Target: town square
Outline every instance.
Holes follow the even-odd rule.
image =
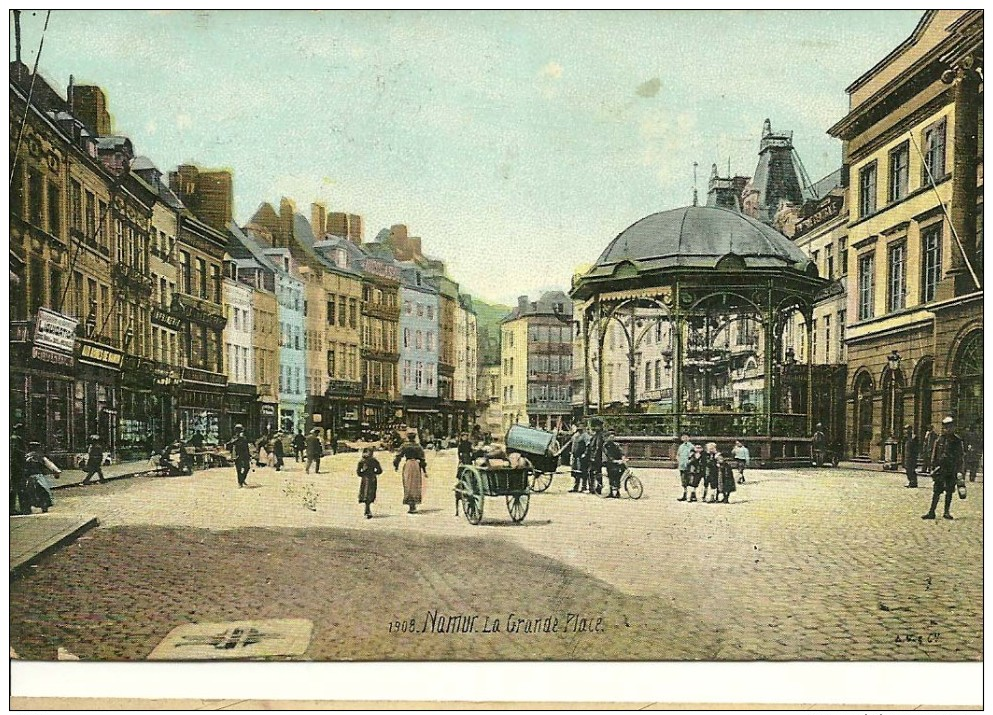
[[[92,11],[12,11],[10,78],[10,658],[25,661],[801,661],[981,663],[983,656],[983,10],[678,12]]]

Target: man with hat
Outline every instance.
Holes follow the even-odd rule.
[[[825,460],[826,442],[826,437],[821,423],[817,423],[812,438],[812,453],[814,464],[818,467],[822,466]]]
[[[603,449],[605,442],[604,424],[600,418],[593,418],[591,422],[594,432],[587,447],[588,458],[588,476],[587,481],[590,494],[602,494]]]
[[[942,420],[943,431],[936,441],[931,459],[933,483],[933,493],[930,511],[921,517],[929,521],[936,518],[936,508],[943,492],[945,493],[943,519],[953,520],[950,510],[952,499],[956,489],[958,478],[962,472],[964,464],[964,447],[962,439],[956,434],[954,419],[950,415]]]
[[[233,456],[236,470],[236,474],[239,488],[244,487],[251,467],[251,454],[248,440],[244,433],[244,428],[240,423],[234,426],[234,434],[232,439],[227,445]]]
[[[106,480],[102,471],[103,452],[104,451],[98,435],[94,434],[89,437],[89,441],[87,455],[87,460],[85,468],[86,475],[80,485],[87,485],[91,483],[94,475],[98,475],[99,483],[104,483]]]
[[[319,474],[320,460],[323,455],[323,444],[320,435],[320,428],[313,428],[307,439],[306,453],[307,459],[305,469],[305,473],[309,474],[312,464],[315,470],[314,474]]]
[[[271,452],[273,456],[273,464],[275,471],[281,471],[281,469],[284,464],[284,446],[282,441],[283,437],[283,432],[280,430],[276,432],[273,438],[271,448]]]
[[[607,498],[617,499],[620,498],[620,481],[625,469],[623,452],[615,440],[615,431],[612,429],[607,431],[604,443],[603,452],[603,456],[607,472],[609,484],[609,493]]]

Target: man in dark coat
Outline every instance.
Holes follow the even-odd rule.
[[[19,423],[14,425],[11,431],[9,456],[11,468],[10,497],[10,515],[22,513],[17,506],[20,499],[20,509],[24,509],[24,505],[28,504],[26,493],[26,481],[24,474],[26,447],[22,433],[24,424]]]
[[[919,456],[920,443],[913,431],[913,427],[908,425],[905,430],[903,445],[903,457],[904,465],[908,481],[907,488],[917,488],[918,486],[916,469]]]
[[[251,467],[251,454],[248,440],[244,433],[244,428],[240,424],[235,426],[233,439],[228,443],[228,447],[231,452],[234,459],[238,484],[239,488],[244,487]]]
[[[607,471],[609,486],[609,493],[607,498],[612,498],[616,499],[620,498],[620,480],[624,472],[625,466],[623,460],[624,455],[620,447],[615,440],[615,434],[613,430],[609,430],[606,435],[604,442],[603,453],[603,458]]]
[[[99,436],[94,434],[90,436],[87,454],[87,461],[85,467],[86,475],[81,483],[83,485],[87,485],[91,483],[94,475],[98,476],[99,483],[104,483],[106,480],[102,471],[103,453],[103,447],[100,441]]]
[[[825,455],[827,440],[822,426],[819,422],[816,426],[815,431],[812,437],[812,453],[814,464],[819,467],[822,466],[825,460]]]
[[[305,468],[305,473],[310,473],[310,469],[313,464],[315,470],[314,474],[319,474],[320,460],[323,455],[323,444],[320,435],[320,428],[314,428],[306,439],[306,452],[307,460]]]
[[[932,425],[928,425],[923,436],[921,444],[922,466],[924,473],[929,474],[931,470],[931,459],[936,441],[938,436]]]
[[[581,492],[587,490],[587,478],[588,468],[587,449],[591,438],[588,432],[578,425],[570,443],[570,451],[571,469],[574,480],[574,485],[570,492]]]
[[[594,432],[586,449],[589,456],[587,478],[590,494],[602,494],[603,449],[606,437],[602,420],[595,418],[591,422]]]
[[[970,482],[975,482],[977,475],[979,463],[982,452],[982,442],[980,425],[977,421],[966,431],[963,437],[965,453],[964,460],[964,472],[968,477]]]
[[[472,460],[472,443],[469,439],[469,435],[465,433],[462,433],[457,444],[457,449],[459,464],[470,464]]]
[[[283,436],[282,431],[277,431],[272,442],[272,453],[274,458],[273,465],[276,471],[280,471],[284,463],[284,448],[282,440]]]
[[[935,444],[931,462],[933,466],[932,476],[934,482],[932,499],[930,511],[921,518],[932,520],[936,518],[936,508],[942,493],[945,492],[943,518],[951,520],[950,507],[959,477],[964,467],[964,445],[962,439],[955,432],[955,426],[953,418],[949,416],[943,420],[943,432]]]
[[[306,438],[304,435],[302,430],[298,430],[292,441],[296,462],[301,462],[304,460],[304,456],[306,445]]]

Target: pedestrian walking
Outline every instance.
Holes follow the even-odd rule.
[[[982,454],[982,447],[981,428],[978,422],[974,422],[963,436],[965,452],[964,461],[964,473],[968,478],[971,483],[976,481],[980,458]]]
[[[595,418],[591,421],[594,431],[587,448],[589,455],[587,477],[590,494],[602,494],[603,447],[606,437],[602,420]]]
[[[827,439],[821,423],[817,423],[812,439],[811,448],[812,446],[812,457],[815,466],[819,467],[823,465],[825,458]]]
[[[309,474],[311,466],[314,466],[314,473],[319,474],[321,456],[323,456],[323,444],[321,440],[319,428],[314,428],[306,439],[306,455],[307,459],[305,469],[305,473]]]
[[[39,507],[45,514],[54,503],[51,483],[47,480],[50,473],[57,479],[61,477],[61,470],[47,458],[40,442],[32,441],[28,443],[28,450],[25,456],[25,469],[26,484],[24,490],[24,499],[20,502],[21,514],[32,514],[32,507]]]
[[[677,450],[676,456],[682,490],[682,496],[676,501],[687,501],[690,483],[689,460],[694,451],[695,445],[691,442],[688,433],[681,435],[681,442]]]
[[[708,490],[710,493],[709,503],[716,503],[718,499],[719,483],[719,469],[716,459],[718,452],[716,443],[710,442],[706,444],[702,459],[702,471],[703,475],[704,489],[702,501],[708,503]]]
[[[244,487],[251,467],[252,458],[248,439],[245,435],[243,425],[237,424],[233,431],[233,437],[229,442],[227,446],[234,459],[237,480],[239,488]]]
[[[460,436],[459,440],[457,444],[457,449],[459,464],[463,465],[471,463],[472,457],[472,443],[469,439],[469,435],[463,432]]]
[[[296,462],[300,462],[304,461],[304,457],[306,445],[306,438],[304,435],[302,430],[298,430],[292,441],[293,448]]]
[[[587,491],[588,453],[588,446],[590,442],[590,434],[580,426],[577,426],[570,442],[570,464],[572,475],[574,479],[574,487],[569,491],[575,493]]]
[[[706,461],[704,454],[704,445],[695,444],[687,462],[688,485],[690,490],[690,495],[688,501],[692,503],[698,501],[696,491],[703,478]]]
[[[379,461],[375,458],[373,447],[363,449],[362,456],[357,466],[357,474],[360,478],[360,484],[358,502],[364,504],[364,514],[367,519],[372,519],[371,505],[376,499],[378,477],[383,471]]]
[[[936,441],[931,460],[932,466],[933,492],[930,510],[921,519],[936,519],[936,508],[943,491],[945,495],[943,519],[953,520],[950,510],[953,495],[960,480],[964,466],[964,446],[961,437],[955,433],[955,425],[952,416],[942,419],[943,433]]]
[[[608,430],[605,438],[603,450],[603,459],[607,472],[609,487],[609,493],[607,498],[620,499],[620,482],[625,468],[623,452],[615,439],[615,434],[614,430]]]
[[[908,481],[906,488],[918,488],[917,472],[916,471],[920,448],[920,442],[915,434],[911,425],[907,425],[905,429],[903,443],[903,461],[906,474]]]
[[[715,458],[718,470],[719,485],[719,489],[721,496],[720,503],[728,504],[730,494],[736,491],[736,484],[733,461],[728,459],[722,454],[718,453]]]
[[[921,441],[922,463],[922,467],[925,474],[930,474],[932,467],[931,461],[934,448],[938,436],[932,425],[928,425],[923,436]]]
[[[283,433],[278,430],[273,439],[271,453],[273,457],[273,466],[277,472],[281,470],[284,464],[284,446],[282,441]]]
[[[416,506],[422,502],[423,486],[423,480],[426,476],[426,462],[424,449],[416,441],[416,433],[410,432],[408,436],[408,442],[400,448],[394,459],[394,469],[399,470],[400,461],[405,460],[402,473],[403,495],[403,503],[408,506],[408,514],[416,514]]]
[[[734,466],[737,467],[739,475],[737,482],[739,484],[745,484],[745,479],[744,472],[750,461],[750,454],[748,449],[741,440],[736,440],[732,452],[732,457],[734,461]]]
[[[91,483],[94,475],[98,475],[99,483],[104,483],[106,480],[102,471],[103,454],[104,450],[98,435],[90,435],[87,453],[87,459],[85,467],[86,475],[80,485],[87,485]]]
[[[256,452],[256,458],[255,456],[256,466],[259,468],[266,466],[266,461],[268,457],[268,451],[272,433],[268,430],[255,442]]]
[[[10,493],[10,515],[20,514],[24,506],[19,506],[19,501],[26,492],[26,481],[24,472],[26,452],[26,447],[23,435],[23,423],[17,423],[11,428],[9,455],[11,470]]]

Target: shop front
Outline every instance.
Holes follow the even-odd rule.
[[[12,322],[10,360],[11,367],[10,410],[11,424],[24,423],[24,435],[27,440],[36,440],[42,443],[49,457],[60,467],[74,466],[74,453],[86,445],[77,445],[73,429],[72,411],[75,395],[75,333],[77,321],[44,308],[38,310],[36,321]]]
[[[232,438],[235,425],[241,425],[246,429],[251,429],[251,416],[258,399],[257,389],[255,385],[247,384],[229,383],[227,387],[225,397],[225,407],[220,434],[222,442],[226,442]]]
[[[119,386],[124,356],[121,352],[94,339],[81,338],[77,340],[76,368],[73,401],[73,426],[74,442],[77,446],[86,444],[90,435],[97,434],[106,450],[116,457],[118,444]]]
[[[220,443],[221,420],[224,414],[227,375],[189,367],[183,367],[181,373],[181,381],[179,387],[178,410],[180,438],[184,440],[196,439],[206,445],[216,445]]]
[[[324,396],[318,399],[321,407],[322,430],[338,438],[354,439],[358,436],[359,428],[359,417],[364,393],[363,384],[359,382],[331,379]]]

